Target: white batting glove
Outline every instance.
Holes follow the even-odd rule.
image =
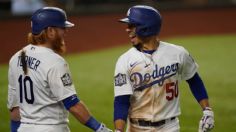
[[[199,124],[199,131],[197,132],[209,132],[212,128],[213,130],[214,124],[214,114],[211,108],[207,107],[203,110],[203,116],[200,121]]]
[[[106,124],[101,123],[100,127],[95,131],[98,132],[112,132],[112,130],[111,130],[104,125]]]

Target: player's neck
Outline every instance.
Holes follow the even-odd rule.
[[[152,50],[156,50],[158,48],[159,44],[159,40],[157,39],[153,39],[144,43],[143,44],[142,48],[140,49],[143,50],[148,51]]]
[[[37,44],[37,46],[45,47],[51,49],[52,49],[52,45],[49,43],[45,43],[41,44]]]

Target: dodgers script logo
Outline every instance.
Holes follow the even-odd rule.
[[[130,80],[133,84],[133,86],[135,89],[136,90],[142,90],[146,88],[150,87],[155,84],[159,84],[157,85],[162,86],[165,80],[170,77],[175,75],[177,73],[178,67],[178,63],[174,63],[176,64],[173,64],[162,67],[159,68],[157,64],[156,64],[154,69],[152,73],[145,73],[143,76],[141,73],[137,72],[132,73],[130,76]],[[153,80],[152,82],[148,83],[151,79]]]

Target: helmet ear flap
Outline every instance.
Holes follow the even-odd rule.
[[[139,36],[145,36],[146,33],[148,29],[146,28],[148,27],[144,27],[140,25],[141,26],[136,26],[136,34]]]
[[[152,33],[151,29],[150,31],[150,27],[144,26],[140,26],[142,25],[136,27],[136,33],[138,36],[145,37],[149,36],[155,33]]]

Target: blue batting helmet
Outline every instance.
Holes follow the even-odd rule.
[[[136,33],[138,36],[145,37],[154,35],[159,34],[161,27],[162,19],[160,14],[158,10],[157,10],[152,7],[144,5],[137,5],[130,8],[129,9],[127,13],[127,17],[119,20],[122,22],[130,24],[134,24],[136,28]]]
[[[67,22],[67,17],[65,11],[59,8],[55,7],[46,7],[42,8],[33,13],[33,14],[31,18],[31,22],[32,32],[33,34],[37,34],[41,33],[44,29],[51,26],[54,27],[73,27],[74,25],[74,24],[68,21]]]

